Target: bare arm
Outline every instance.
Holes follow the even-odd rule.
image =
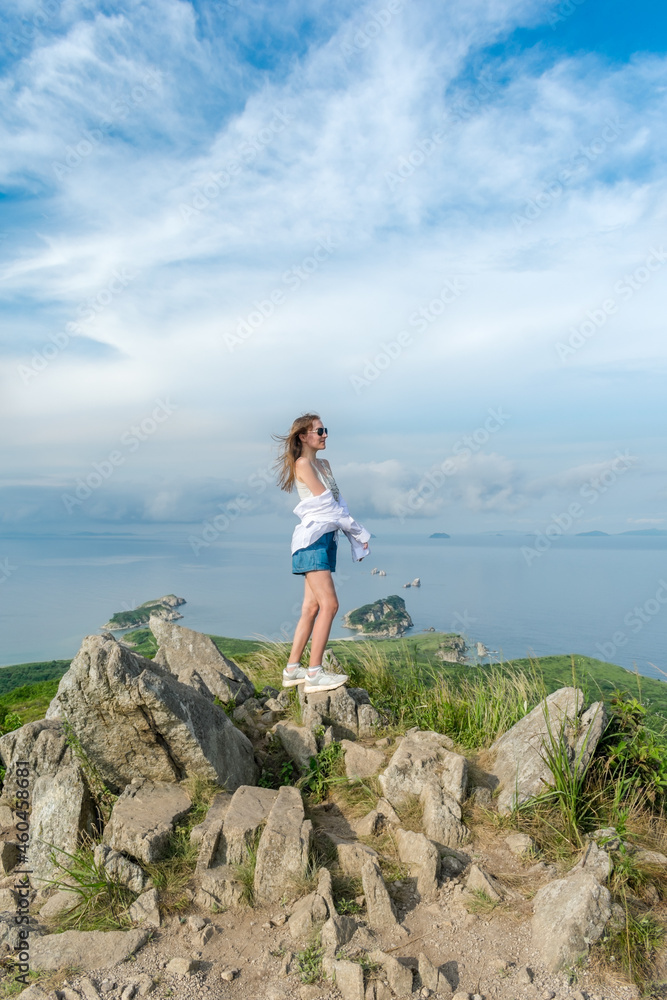
[[[319,496],[325,492],[326,488],[321,481],[312,465],[304,455],[296,460],[295,465],[296,477],[307,486],[314,496]]]

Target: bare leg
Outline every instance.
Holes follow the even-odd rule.
[[[301,615],[296,627],[292,646],[288,663],[298,663],[309,639],[319,610],[319,605],[308,582],[309,573],[304,578],[304,596]]]
[[[317,570],[306,573],[306,584],[310,589],[319,609],[312,632],[312,638],[310,658],[310,666],[322,665],[322,659],[333,621],[338,610],[339,605],[331,573],[329,570]]]

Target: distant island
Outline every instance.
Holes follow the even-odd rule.
[[[600,536],[609,537],[609,534],[606,532],[598,530],[591,530],[593,531],[582,532],[576,533],[578,537],[581,536]]]
[[[133,610],[119,612],[113,615],[107,623],[100,628],[112,631],[147,624],[152,614],[166,621],[174,621],[184,617],[174,610],[177,606],[187,603],[184,598],[171,594],[158,599],[143,603]]]
[[[430,535],[429,538],[449,538],[452,537],[448,534],[444,532],[437,532]]]
[[[413,622],[406,610],[404,600],[395,594],[388,597],[360,607],[345,614],[343,621],[343,627],[361,631],[365,636],[390,637],[404,634],[406,630],[413,627]]]

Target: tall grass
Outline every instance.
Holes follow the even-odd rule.
[[[346,663],[351,685],[365,688],[376,706],[390,715],[396,727],[406,729],[415,726],[448,734],[461,747],[471,749],[485,748],[518,721],[545,696],[544,682],[535,663],[526,671],[495,665],[471,671],[470,675],[453,681],[448,678],[444,667],[433,665],[417,665],[406,649],[397,663],[391,663],[385,652],[372,642],[354,644],[354,661]]]

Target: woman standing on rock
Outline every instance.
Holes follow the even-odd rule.
[[[303,683],[305,693],[333,690],[347,682],[347,675],[326,673],[321,666],[331,627],[339,606],[332,576],[336,566],[337,532],[340,528],[351,543],[353,561],[359,561],[369,554],[370,533],[352,518],[336,484],[328,460],[316,458],[326,447],[328,432],[318,415],[310,413],[296,419],[287,435],[273,436],[283,445],[276,464],[280,488],[290,493],[295,484],[301,500],[293,510],[301,522],[295,529],[292,538],[292,574],[304,575],[304,597],[301,616],[296,628],[288,664],[283,672],[283,686],[288,687]],[[307,669],[300,665],[300,659],[312,633],[310,665]]]

